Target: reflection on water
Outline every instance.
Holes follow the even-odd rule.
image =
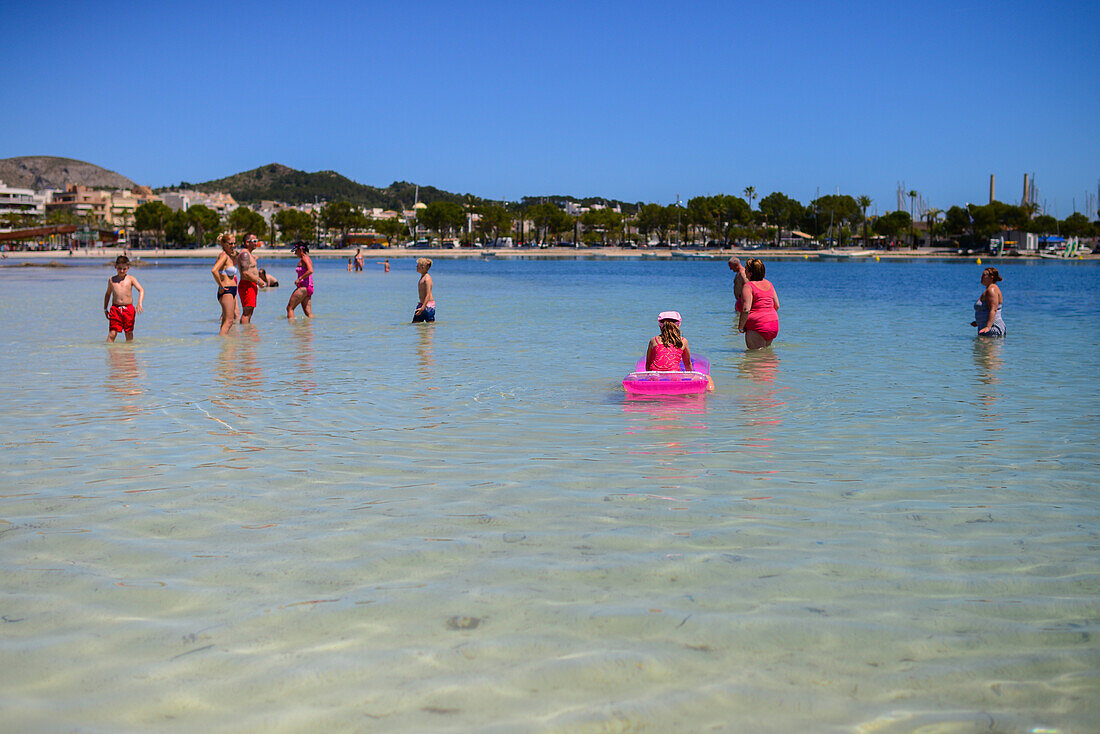
[[[118,344],[107,348],[107,365],[106,388],[119,399],[119,406],[123,414],[122,420],[127,421],[133,419],[143,411],[142,398],[146,392],[146,388],[142,383],[144,376],[144,368],[132,346],[125,344]]]
[[[781,394],[788,389],[774,384],[779,372],[779,357],[771,347],[760,350],[746,351],[741,357],[738,368],[741,375],[749,378],[753,384],[745,393],[742,402],[747,438],[755,443],[746,444],[756,448],[770,448],[773,440],[770,434],[782,423],[781,410],[785,404]]]
[[[773,382],[778,374],[779,366],[779,358],[773,348],[767,348],[759,350],[746,351],[737,366],[742,375],[750,378],[754,383],[766,383]]]
[[[433,344],[435,329],[429,325],[427,326],[419,326],[417,329],[417,351],[419,367],[423,373],[431,373],[434,366],[434,351]]]
[[[412,396],[427,400],[420,408],[420,422],[426,425],[438,426],[440,416],[437,411],[439,404],[439,398],[432,395],[433,391],[439,391],[435,366],[435,349],[434,345],[435,329],[430,325],[417,325],[417,340],[416,344],[417,360],[416,389]]]
[[[247,324],[237,333],[221,340],[221,348],[216,365],[215,380],[223,387],[222,396],[215,401],[219,406],[240,417],[240,406],[251,400],[257,399],[262,395],[264,378],[257,354],[257,349],[261,342],[260,332]]]
[[[623,413],[649,418],[664,420],[674,420],[688,416],[699,416],[706,414],[706,395],[702,394],[670,395],[635,395],[628,393],[624,393],[623,406]]]
[[[288,324],[292,337],[291,342],[297,374],[296,383],[302,392],[307,394],[319,387],[313,378],[314,372],[314,319],[297,319]]]
[[[982,408],[978,415],[984,420],[994,422],[999,420],[1000,416],[996,409],[996,404],[1001,396],[999,386],[1000,380],[998,373],[1003,365],[1003,357],[1004,339],[974,339],[973,356],[978,378],[978,398]]]

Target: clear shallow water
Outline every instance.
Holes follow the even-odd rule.
[[[0,703],[7,730],[172,730],[633,731],[1085,732],[1100,728],[1098,424],[1099,268],[1093,264],[1001,264],[1009,338],[977,343],[969,326],[981,268],[973,263],[769,263],[781,304],[781,333],[772,351],[748,355],[731,325],[730,274],[723,263],[627,261],[436,262],[438,324],[409,326],[417,280],[410,260],[393,260],[393,272],[346,273],[341,262],[320,262],[313,322],[280,319],[289,288],[262,295],[254,328],[220,340],[209,263],[165,263],[133,271],[149,291],[133,344],[107,347],[99,304],[110,268],[0,269],[6,297],[0,308],[4,488],[0,492]],[[653,334],[658,310],[679,309],[694,352],[711,358],[717,392],[702,399],[626,399],[619,382]],[[283,259],[270,268],[286,284],[294,263]]]

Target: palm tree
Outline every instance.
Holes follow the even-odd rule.
[[[929,247],[934,243],[934,228],[938,215],[942,213],[942,210],[935,208],[930,208],[924,213],[927,221],[928,227]]]
[[[750,185],[744,188],[743,192],[748,201],[750,213],[750,218],[752,214],[752,205],[753,201],[756,197],[756,191],[755,187]],[[750,222],[750,228],[754,224]]]
[[[857,198],[856,203],[861,209],[861,214],[863,223],[864,235],[864,247],[867,247],[868,233],[868,224],[866,218],[866,211],[872,202],[872,199],[866,195],[862,195]]]
[[[911,209],[910,213],[911,217],[911,222],[915,221],[914,210],[915,200],[919,193],[915,190],[910,190],[907,194],[911,202]],[[911,246],[915,248],[915,229],[911,229]]]

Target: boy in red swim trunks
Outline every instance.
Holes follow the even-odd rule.
[[[108,342],[114,342],[118,332],[124,332],[127,342],[132,341],[135,321],[135,314],[143,311],[144,290],[136,278],[128,274],[129,260],[124,254],[116,258],[115,265],[117,274],[109,279],[103,303],[104,313],[109,322]],[[139,292],[139,300],[135,310],[132,294],[133,288]]]
[[[254,234],[248,234],[245,238],[243,248],[238,252],[237,259],[240,275],[240,281],[238,287],[238,295],[240,299],[242,308],[240,323],[245,324],[250,323],[252,314],[256,308],[258,288],[267,288],[267,283],[260,276],[256,259],[252,252],[261,245],[258,239]]]

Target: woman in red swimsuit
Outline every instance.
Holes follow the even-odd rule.
[[[754,258],[745,263],[745,272],[748,279],[741,294],[742,308],[739,321],[739,330],[745,334],[746,346],[750,351],[770,346],[778,333],[779,323],[778,314],[779,302],[773,285],[764,278],[765,268],[761,260]]]

